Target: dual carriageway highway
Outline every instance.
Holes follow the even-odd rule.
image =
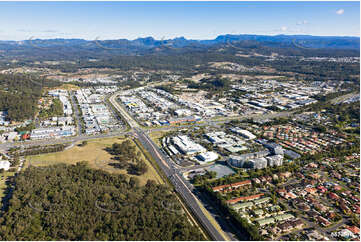
[[[183,179],[174,162],[170,161],[160,150],[158,147],[150,138],[140,127],[138,123],[129,115],[117,101],[116,99],[119,93],[115,93],[109,100],[112,104],[119,112],[125,120],[129,125],[131,129],[136,135],[138,139],[143,146],[150,154],[157,163],[165,175],[174,186],[176,190],[196,217],[200,223],[210,236],[213,240],[222,241],[227,240],[221,232],[217,230],[204,213],[200,206],[200,202],[198,200],[194,195],[192,191],[192,187],[187,184],[188,182]]]

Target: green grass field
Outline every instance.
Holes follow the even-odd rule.
[[[14,176],[15,172],[10,172],[6,171],[6,172],[0,174],[0,198],[1,200],[4,196],[4,193],[7,188],[7,185],[5,183],[7,178],[11,176]]]
[[[77,145],[61,152],[51,153],[31,156],[27,156],[26,163],[27,166],[31,165],[36,166],[46,166],[60,163],[71,164],[75,164],[81,161],[87,161],[90,167],[96,169],[101,169],[107,171],[111,173],[120,174],[127,174],[127,171],[110,166],[109,163],[115,163],[116,161],[112,160],[112,156],[104,148],[109,147],[114,143],[121,143],[127,139],[124,137],[119,137],[113,138],[96,139],[88,141],[87,145],[82,147]],[[140,185],[144,185],[150,179],[155,181],[159,183],[163,183],[163,181],[148,160],[141,154],[142,159],[145,161],[148,167],[148,171],[144,174],[140,176],[134,176],[139,178],[140,182]],[[135,143],[132,140],[132,142],[135,147]],[[140,149],[136,146],[137,151]],[[132,174],[127,176],[133,176]]]

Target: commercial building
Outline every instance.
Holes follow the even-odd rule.
[[[186,116],[188,117],[172,118],[168,119],[168,123],[171,124],[176,124],[190,122],[197,122],[201,120],[201,118],[197,116]]]
[[[6,170],[6,171],[10,169],[10,167],[11,163],[9,161],[5,160],[0,160],[0,169],[2,169]]]
[[[256,138],[256,136],[247,130],[241,129],[237,127],[233,128],[230,129],[230,130],[235,133],[247,139],[251,140]]]
[[[249,149],[248,148],[244,146],[232,146],[228,147],[225,147],[224,149],[229,152],[232,153],[236,153],[242,151]]]
[[[247,167],[255,169],[262,169],[267,167],[267,158],[266,160],[263,156],[262,158],[256,158],[246,161],[246,163],[245,167]]]
[[[193,112],[191,110],[187,109],[178,109],[173,112],[178,116],[189,116],[193,114]]]
[[[85,125],[85,134],[94,134],[100,132],[105,132],[117,127],[117,120],[114,118],[106,105],[102,103],[104,98],[104,95],[117,89],[116,87],[99,87],[95,90],[90,88],[77,90],[76,95],[81,111],[83,120]],[[128,103],[130,107],[134,107],[138,105],[130,101],[126,103]]]
[[[266,148],[270,150],[270,152],[274,155],[282,155],[284,154],[284,150],[283,150],[282,146],[281,146],[277,144],[272,142],[270,143],[269,144],[268,142],[263,144]]]
[[[268,166],[280,166],[283,164],[283,160],[284,156],[283,155],[284,152],[283,147],[275,143],[270,143],[265,140],[258,140],[256,141],[268,149],[254,153],[250,153],[239,155],[230,155],[228,160],[228,164],[235,167],[241,168],[245,168],[262,169]]]
[[[178,135],[180,136],[173,137],[172,139],[175,146],[180,152],[186,155],[191,155],[199,153],[203,153],[207,151],[204,147],[199,144],[198,144],[193,141],[187,136],[183,135]]]
[[[61,127],[56,127],[40,128],[32,130],[30,137],[33,140],[43,139],[52,138],[56,138],[70,136],[75,135],[75,127],[73,126],[63,126]]]
[[[197,156],[198,159],[204,162],[211,162],[217,160],[219,156],[217,153],[210,151],[206,152],[205,152],[198,155]]]
[[[7,119],[7,112],[5,111],[0,111],[0,126],[2,125],[6,126],[10,124],[10,123]]]
[[[240,168],[248,168],[259,169],[266,168],[267,166],[267,159],[264,158],[264,156],[269,154],[269,151],[260,151],[262,152],[258,152],[240,155],[230,155],[228,161],[228,163],[232,166]]]
[[[274,156],[269,156],[265,157],[267,160],[267,165],[272,167],[277,166],[281,166],[283,163],[283,158],[285,158],[281,155],[272,155]]]

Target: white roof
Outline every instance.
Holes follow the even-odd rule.
[[[218,154],[214,152],[210,151],[202,153],[198,156],[202,157],[203,160],[207,162],[216,160],[218,158]]]
[[[11,164],[9,161],[5,160],[0,160],[0,169],[3,169],[8,170]]]

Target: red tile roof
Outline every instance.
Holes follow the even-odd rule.
[[[359,234],[360,233],[360,229],[358,227],[354,226],[347,226],[347,229],[353,233],[356,234],[354,233]]]
[[[264,195],[264,193],[262,193],[258,194],[249,196],[240,197],[233,199],[227,201],[227,203],[232,203],[230,204],[236,203],[240,201],[244,201],[256,199]]]
[[[339,198],[340,197],[336,194],[332,192],[331,192],[328,194],[331,199],[333,199],[338,200]]]
[[[332,188],[335,188],[333,189],[338,191],[342,189],[343,188],[339,185],[336,185]]]
[[[325,193],[327,190],[328,189],[323,186],[318,186],[317,188],[321,191],[319,192]]]
[[[212,191],[218,191],[226,189],[224,188],[229,188],[242,186],[247,185],[251,185],[251,181],[250,180],[247,180],[243,181],[230,184],[222,185],[211,188],[214,190]]]
[[[219,191],[224,189],[225,188],[230,187],[230,185],[228,184],[224,185],[217,186],[212,188],[214,192],[215,191]]]
[[[237,186],[250,185],[251,184],[251,180],[247,180],[243,181],[231,184],[232,187]]]
[[[327,226],[331,224],[327,219],[321,216],[318,216],[317,219],[319,222],[320,223],[324,225],[325,226]]]
[[[317,192],[317,189],[315,188],[305,188],[305,189],[307,192],[312,194]]]

